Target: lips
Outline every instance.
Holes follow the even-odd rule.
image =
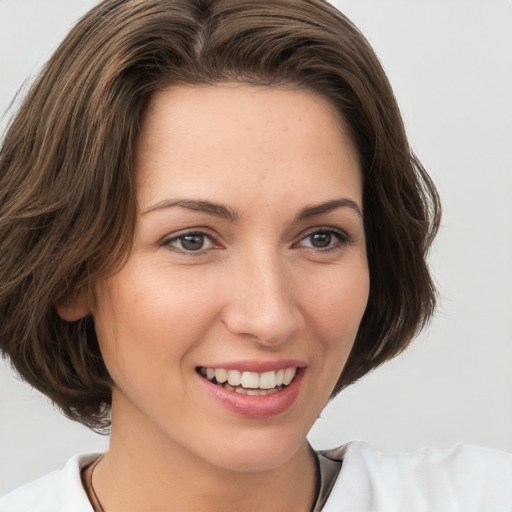
[[[285,386],[289,385],[295,376],[297,371],[297,367],[289,367],[260,373],[251,371],[243,371],[235,369],[215,368],[211,368],[199,367],[199,373],[210,381],[231,391],[235,391],[239,393],[251,395],[266,395],[278,392]]]
[[[238,368],[234,368],[230,363],[231,368],[206,366],[195,368],[203,386],[215,400],[228,409],[238,415],[253,418],[265,418],[282,413],[293,405],[299,393],[302,379],[306,369],[301,365],[294,366],[291,361],[281,364],[279,369],[268,369],[269,364],[240,364]],[[267,371],[253,371],[258,366]]]

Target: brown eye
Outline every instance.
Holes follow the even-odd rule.
[[[298,245],[305,247],[322,250],[334,249],[335,248],[340,247],[349,239],[344,233],[334,229],[320,229],[310,233],[301,240]]]
[[[198,232],[191,233],[187,233],[177,236],[165,241],[163,245],[170,248],[172,250],[178,252],[198,252],[212,248],[214,244],[210,236],[204,233]]]
[[[192,235],[187,235],[180,237],[180,242],[183,249],[193,251],[201,250],[205,243],[205,236],[197,234]]]
[[[323,231],[325,232],[317,232],[311,235],[310,236],[311,246],[318,248],[324,248],[330,245],[332,240],[332,236],[330,232]]]

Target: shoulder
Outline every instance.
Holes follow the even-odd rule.
[[[342,467],[323,511],[330,512],[345,510],[372,511],[411,511],[448,512],[452,511],[477,512],[499,512],[512,510],[512,455],[501,451],[471,446],[459,445],[447,450],[425,448],[409,453],[384,453],[374,449],[364,443],[353,442],[334,450],[322,452],[323,456],[333,460],[342,460]]]
[[[62,470],[52,472],[34,481],[17,488],[0,499],[0,512],[94,512],[82,486],[80,474],[81,468],[93,461],[100,454],[83,454],[75,456],[68,461]]]

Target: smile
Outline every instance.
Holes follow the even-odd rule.
[[[240,394],[249,395],[257,395],[261,396],[275,394],[282,390],[292,382],[297,372],[297,367],[290,367],[273,371],[268,371],[263,373],[244,371],[233,369],[198,367],[198,373],[213,383],[226,389]]]
[[[306,365],[301,361],[288,360],[279,362],[243,361],[220,364],[218,368],[212,366],[196,367],[196,373],[202,388],[206,391],[207,395],[224,408],[238,416],[256,419],[275,417],[291,408],[299,396],[306,371]]]

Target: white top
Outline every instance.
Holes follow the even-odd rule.
[[[441,450],[425,448],[412,453],[396,454],[386,454],[376,450],[361,442],[353,442],[328,452],[323,452],[325,456],[343,460],[341,469],[322,511],[323,512],[512,512],[512,455],[498,451],[460,445],[448,450]],[[53,472],[33,482],[18,488],[0,499],[0,512],[94,512],[81,483],[80,469],[96,458],[99,454],[75,455],[62,470]]]

